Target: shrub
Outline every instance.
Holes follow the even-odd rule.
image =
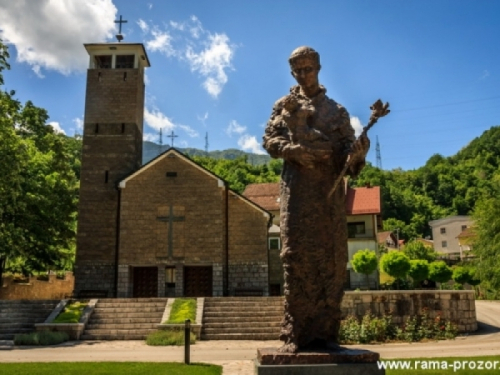
[[[40,331],[27,334],[21,334],[15,335],[14,340],[14,345],[54,345],[59,344],[68,340],[69,338],[68,333],[64,332]]]
[[[441,283],[445,283],[449,281],[451,279],[453,272],[450,267],[446,265],[447,264],[443,261],[436,261],[429,264],[429,276],[430,280]]]
[[[171,346],[175,345],[180,346],[184,345],[185,340],[184,335],[184,328],[170,328],[167,330],[163,330],[154,332],[148,335],[146,339],[146,344],[152,346]],[[196,342],[196,336],[190,331],[190,343],[193,344]]]
[[[410,260],[406,255],[401,252],[397,251],[393,251],[383,255],[380,261],[380,265],[382,270],[391,276],[397,279],[405,279],[410,269]]]
[[[419,341],[426,339],[452,339],[456,337],[458,331],[456,325],[450,322],[443,322],[439,313],[435,319],[430,319],[426,310],[424,309],[421,314],[409,318],[401,327],[397,326],[393,323],[390,315],[385,315],[379,318],[368,313],[360,320],[353,316],[349,316],[341,322],[339,334],[339,339],[342,344],[362,344],[395,340],[412,342]]]

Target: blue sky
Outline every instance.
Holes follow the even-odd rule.
[[[123,25],[124,42],[144,43],[151,62],[147,75],[144,138],[158,142],[160,127],[168,134],[173,129],[178,136],[175,146],[205,149],[205,135],[208,131],[209,150],[236,148],[251,152],[264,153],[260,145],[265,124],[277,99],[286,94],[294,82],[286,62],[290,52],[298,46],[308,45],[320,52],[322,67],[319,80],[328,90],[327,94],[348,109],[354,127],[359,129],[369,120],[369,106],[378,98],[391,103],[392,113],[379,121],[369,133],[372,144],[367,160],[376,164],[375,139],[379,138],[383,169],[413,169],[422,166],[432,154],[452,155],[492,126],[500,125],[500,21],[500,2],[489,0],[378,0],[319,1],[269,0],[242,1],[232,0],[51,0],[0,0],[0,37],[9,44],[11,70],[5,73],[5,90],[15,89],[19,101],[32,100],[35,104],[48,110],[52,124],[70,136],[81,131],[84,108],[85,80],[88,58],[82,43],[112,42],[118,29],[114,22],[121,14],[128,22]]]

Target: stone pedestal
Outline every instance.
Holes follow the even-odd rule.
[[[255,362],[255,375],[303,375],[301,374],[313,375],[384,375],[385,371],[378,368],[377,363],[380,354],[365,350],[354,350],[342,349],[337,351],[319,350],[301,351],[297,353],[279,353],[276,348],[263,348],[257,350],[257,359]]]

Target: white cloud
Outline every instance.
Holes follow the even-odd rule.
[[[71,121],[74,123],[77,130],[83,130],[83,127],[84,123],[82,118],[75,118]]]
[[[232,136],[234,134],[241,134],[245,132],[247,128],[245,126],[238,124],[238,122],[234,120],[232,120],[226,129],[226,133],[230,136]]]
[[[217,98],[228,80],[227,71],[233,68],[231,63],[234,56],[235,49],[235,45],[231,43],[229,37],[223,33],[213,33],[203,28],[202,24],[196,16],[191,16],[189,20],[183,22],[171,21],[161,29],[157,26],[150,27],[150,33],[151,39],[146,41],[146,48],[152,52],[159,52],[164,54],[169,57],[174,57],[183,62],[188,64],[192,72],[199,74],[203,80],[202,86],[212,97]]]
[[[251,136],[247,134],[245,134],[239,138],[238,143],[242,150],[251,152],[257,154],[266,154],[266,153],[262,148],[260,144],[257,140],[255,136]]]
[[[204,43],[204,49],[198,53],[189,45],[185,55],[190,64],[191,70],[200,73],[205,79],[203,86],[210,95],[215,98],[219,95],[228,79],[225,70],[232,68],[231,62],[234,52],[234,46],[231,46],[229,39],[225,34],[217,34],[213,35],[209,35],[207,40]]]
[[[147,125],[154,129],[158,131],[162,129],[165,131],[170,131],[174,129],[174,125],[170,118],[164,115],[163,113],[156,109],[149,110],[148,108],[145,108],[144,113],[144,119]]]
[[[153,4],[152,3],[148,3],[148,8],[150,11],[153,7]]]
[[[198,137],[199,135],[199,133],[197,131],[186,125],[176,125],[185,132],[191,137]]]
[[[359,118],[354,116],[352,117],[350,117],[350,123],[353,128],[355,132],[356,137],[358,137],[361,133],[363,129],[363,126]]]
[[[2,1],[0,16],[0,37],[6,42],[15,46],[17,53],[17,60],[31,66],[37,76],[43,77],[42,70],[54,70],[66,75],[76,71],[83,71],[87,68],[88,62],[87,54],[82,44],[89,41],[103,42],[112,37],[116,28],[114,21],[117,10],[112,0],[93,0],[77,1],[71,0],[41,1],[17,0],[15,1]]]
[[[50,122],[47,124],[53,127],[55,133],[57,133],[66,134],[64,130],[63,130],[58,122]]]
[[[140,19],[137,21],[137,25],[139,26],[143,33],[147,33],[149,31],[149,27],[147,23],[144,20]]]
[[[209,116],[208,112],[204,112],[206,113],[202,116],[197,115],[197,119],[202,123],[205,128],[206,126],[206,120],[207,120]]]
[[[145,133],[143,133],[143,139],[144,141],[148,141],[158,143],[159,138],[159,134]]]
[[[161,52],[169,56],[174,55],[175,51],[171,44],[172,37],[168,33],[160,31],[156,29],[151,31],[154,38],[146,42],[146,48],[153,52]]]

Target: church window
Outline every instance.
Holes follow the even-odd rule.
[[[95,66],[96,68],[105,69],[110,69],[112,66],[112,56],[110,55],[97,55],[99,56],[95,56],[94,60],[95,62]]]
[[[109,177],[109,171],[106,170],[105,173],[105,183],[108,183]]]
[[[269,238],[269,242],[268,240],[269,245],[269,249],[272,250],[279,250],[281,249],[280,238]]]
[[[125,123],[122,123],[121,126],[121,132],[122,134],[125,133]]]
[[[95,124],[94,133],[97,134],[99,130],[99,124],[97,123]]]
[[[353,223],[348,223],[348,237],[351,238],[359,237],[360,235],[364,235],[366,232],[365,226],[365,222],[351,222]]]
[[[116,68],[119,69],[130,69],[134,68],[134,64],[135,56],[133,55],[117,55],[116,58]]]
[[[166,172],[166,177],[177,177],[177,172]]]

